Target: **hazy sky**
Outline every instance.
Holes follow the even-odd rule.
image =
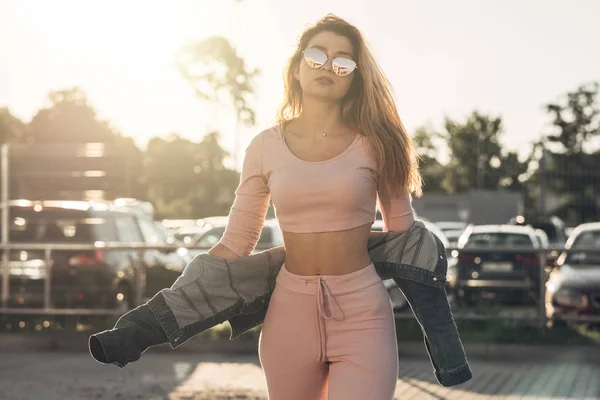
[[[198,101],[175,67],[176,53],[186,41],[216,35],[226,36],[250,66],[260,68],[262,73],[256,82],[257,94],[254,106],[257,113],[257,127],[243,130],[242,149],[254,135],[272,123],[282,95],[282,71],[299,35],[306,25],[331,12],[347,19],[362,30],[395,91],[401,117],[409,131],[426,124],[439,128],[445,115],[461,120],[474,109],[503,116],[505,126],[504,144],[511,149],[526,147],[548,129],[549,118],[542,106],[582,83],[600,80],[600,0],[496,0],[330,0],[244,0],[134,1],[0,0],[0,104],[25,121],[29,121],[40,107],[47,105],[46,95],[49,91],[77,85],[84,89],[101,118],[110,120],[115,128],[144,145],[150,137],[175,132],[193,140],[199,140],[209,126],[219,125],[224,134],[223,146],[233,149],[233,116],[223,109],[215,123],[215,109]]]

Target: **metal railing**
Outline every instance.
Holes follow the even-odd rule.
[[[143,261],[143,251],[148,250],[170,250],[175,251],[179,248],[184,247],[190,250],[209,250],[205,247],[172,245],[168,244],[163,245],[139,243],[105,242],[98,242],[94,244],[68,244],[60,243],[50,244],[18,243],[0,244],[0,249],[4,251],[1,265],[2,277],[2,292],[0,314],[49,315],[120,315],[119,310],[96,308],[92,309],[78,308],[53,308],[51,296],[52,288],[52,270],[53,264],[52,251],[81,251],[100,250],[104,251],[125,250],[135,250],[138,254],[138,262],[133,265],[135,272],[135,306],[142,305],[145,286],[145,265]],[[43,308],[8,307],[7,305],[10,294],[10,263],[9,256],[10,250],[39,251],[44,251],[43,274],[44,278]]]
[[[1,267],[2,273],[2,306],[0,310],[0,314],[47,315],[119,315],[123,312],[114,309],[52,308],[52,255],[54,251],[69,250],[81,251],[98,250],[108,251],[113,250],[134,250],[138,252],[138,263],[134,264],[135,272],[135,306],[142,304],[145,285],[145,265],[143,261],[143,251],[148,250],[175,250],[182,247],[191,250],[209,250],[205,247],[173,245],[152,245],[141,243],[133,243],[125,244],[121,243],[99,242],[91,245],[79,244],[46,244],[18,243],[0,244],[0,249],[4,250]],[[31,250],[44,251],[44,307],[40,308],[8,307],[7,303],[10,295],[10,273],[9,250]],[[511,253],[517,251],[521,254],[537,254],[539,259],[539,265],[530,263],[530,267],[539,268],[539,286],[537,310],[534,315],[497,315],[486,313],[477,313],[460,311],[453,314],[456,319],[484,320],[489,319],[537,320],[544,326],[548,321],[546,310],[546,291],[548,255],[552,253],[560,254],[567,249],[562,247],[541,249],[510,247],[502,247],[494,248],[485,247],[467,249],[447,248],[449,256],[454,251],[459,251],[463,254],[487,252],[502,253]],[[600,322],[600,317],[590,316],[575,315],[556,318],[570,321],[589,322]],[[397,312],[396,318],[413,318],[413,314],[409,312]],[[599,252],[598,248],[577,248],[576,252]],[[461,268],[457,263],[456,268]]]

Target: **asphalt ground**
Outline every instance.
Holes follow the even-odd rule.
[[[202,400],[209,399],[266,399],[266,387],[257,354],[220,354],[197,352],[173,351],[147,352],[140,360],[121,369],[112,365],[103,365],[96,362],[85,352],[12,351],[3,349],[0,355],[0,400],[46,399],[51,400],[92,399]],[[430,362],[422,357],[400,357],[400,367],[395,399],[600,399],[600,360],[582,358],[572,355],[550,362],[546,359],[515,360],[511,361],[471,360],[475,378],[468,383],[445,389],[434,380]]]

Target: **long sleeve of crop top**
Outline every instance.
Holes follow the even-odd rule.
[[[230,211],[227,225],[224,234],[219,243],[226,247],[239,256],[249,255],[255,248],[260,236],[269,204],[270,196],[266,178],[263,173],[262,165],[263,141],[263,135],[258,135],[251,142],[246,150],[239,184],[235,192],[235,199]]]
[[[389,188],[384,188],[380,186],[378,188],[377,194],[382,216],[384,223],[384,231],[404,231],[409,229],[413,224],[415,220],[411,200],[412,202],[412,196],[407,191],[403,191],[399,196],[394,196]]]

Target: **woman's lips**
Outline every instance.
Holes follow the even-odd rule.
[[[332,79],[326,76],[322,76],[315,79],[316,81],[322,84],[327,84],[325,85],[333,84],[334,82]]]

